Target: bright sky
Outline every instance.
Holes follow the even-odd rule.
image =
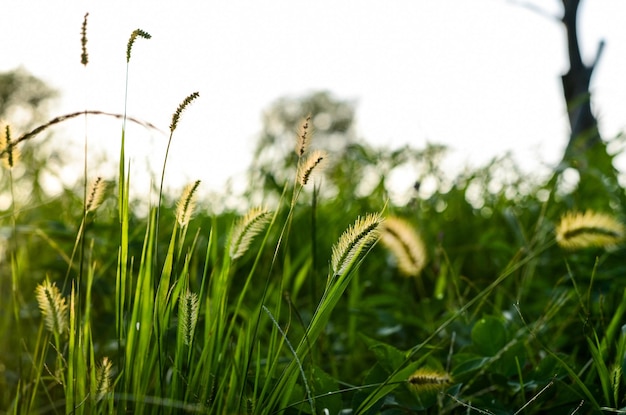
[[[536,4],[549,15],[560,16],[560,0],[529,1],[489,0],[301,1],[297,0],[156,2],[158,1],[56,1],[6,2],[2,8],[0,71],[21,66],[62,92],[62,98],[52,116],[87,108],[122,113],[124,109],[125,55],[129,34],[138,27],[152,34],[152,40],[136,40],[130,66],[128,113],[167,130],[174,110],[187,95],[199,90],[200,96],[183,115],[174,138],[167,173],[173,187],[201,178],[206,189],[220,189],[228,177],[240,176],[250,162],[252,148],[261,129],[261,112],[282,95],[299,96],[315,90],[330,90],[337,98],[355,100],[358,136],[375,144],[424,146],[426,142],[448,144],[453,150],[452,163],[459,166],[467,162],[478,164],[509,151],[530,170],[557,161],[567,141],[567,119],[561,93],[560,76],[567,68],[564,29],[559,22],[519,4]],[[580,16],[580,35],[585,58],[592,61],[600,38],[607,40],[604,52],[593,79],[594,107],[606,137],[613,137],[626,128],[626,83],[626,2],[619,0],[583,0]],[[160,171],[167,135],[129,126],[128,137],[135,166],[144,171],[146,158],[154,170]],[[121,125],[117,120],[90,119],[87,127],[90,149],[108,148],[114,159],[118,154]],[[84,120],[76,120],[56,129],[55,139],[62,146],[72,145],[79,161],[85,132]],[[89,66],[80,66],[80,29],[85,12],[89,12],[88,29]],[[82,171],[80,166],[69,174],[75,177]]]

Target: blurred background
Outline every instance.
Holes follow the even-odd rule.
[[[3,5],[0,33],[3,55],[0,72],[18,70],[36,77],[57,94],[39,110],[51,117],[87,109],[123,114],[125,105],[126,47],[131,32],[139,27],[152,35],[152,40],[137,39],[128,70],[127,114],[155,125],[159,130],[128,124],[127,143],[134,170],[134,184],[146,190],[160,175],[172,114],[184,98],[196,90],[201,95],[184,113],[174,136],[166,173],[166,190],[178,189],[196,179],[202,180],[202,192],[242,192],[249,180],[248,169],[260,160],[294,148],[296,128],[292,125],[311,104],[316,109],[315,127],[328,141],[320,145],[332,152],[332,143],[357,142],[397,149],[407,145],[419,149],[435,143],[449,148],[439,167],[453,175],[465,167],[481,165],[508,153],[529,174],[548,175],[562,159],[570,133],[561,77],[569,67],[562,1],[455,0],[378,2],[374,1],[310,2],[278,0],[270,2],[105,2],[86,1],[10,3]],[[601,41],[605,42],[591,78],[592,107],[604,139],[619,137],[625,127],[626,70],[626,3],[616,0],[582,1],[578,11],[580,49],[585,63],[595,62]],[[115,179],[121,132],[120,120],[94,116],[86,119],[79,117],[53,127],[46,137],[35,138],[38,147],[60,149],[66,161],[46,183],[52,191],[81,177],[85,136],[88,140],[90,174]],[[416,175],[409,168],[396,172],[392,181],[400,193],[413,187]],[[87,12],[88,66],[80,65],[80,27]],[[23,128],[34,125],[32,115],[22,111]],[[625,160],[618,156],[615,164],[624,171]],[[13,123],[20,119],[19,111],[10,117]],[[18,125],[13,125],[14,137],[20,134]]]

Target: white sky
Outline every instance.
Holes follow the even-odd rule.
[[[339,99],[355,100],[358,136],[375,144],[424,146],[427,141],[449,145],[455,151],[450,159],[457,167],[467,162],[477,164],[509,151],[530,170],[557,161],[567,141],[567,118],[561,94],[560,75],[567,69],[565,31],[560,23],[509,0],[298,1],[197,1],[178,2],[134,1],[53,1],[5,2],[2,7],[0,71],[22,66],[62,92],[62,97],[52,116],[87,108],[120,113],[124,111],[125,53],[130,32],[139,27],[154,36],[151,40],[138,39],[134,46],[130,69],[128,114],[149,121],[167,132],[173,111],[188,94],[198,90],[201,96],[184,112],[174,139],[167,174],[173,187],[200,178],[207,189],[220,189],[227,178],[240,175],[249,164],[254,141],[261,128],[261,112],[282,95],[298,96],[318,89],[329,90]],[[584,53],[589,62],[594,56],[599,38],[608,42],[593,79],[594,106],[606,138],[626,129],[626,2],[619,0],[585,0],[580,13],[580,36]],[[129,126],[127,137],[136,167],[145,169],[145,159],[159,172],[167,136]],[[114,159],[118,154],[121,125],[117,120],[90,119],[87,132],[91,149],[108,148]],[[72,146],[80,161],[85,125],[81,119],[56,128],[55,139],[63,146]],[[88,29],[89,66],[80,66],[80,29],[85,12],[89,12]],[[560,0],[534,0],[550,14],[560,16]],[[76,177],[82,171],[80,165],[69,174]]]

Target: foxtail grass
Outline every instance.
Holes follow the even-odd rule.
[[[296,153],[298,158],[302,158],[309,148],[313,133],[313,127],[311,117],[309,114],[299,125],[297,134]]]
[[[331,267],[333,272],[333,276],[338,276],[346,273],[350,266],[359,259],[359,256],[372,246],[378,239],[380,235],[379,227],[383,221],[379,214],[368,214],[367,216],[358,218],[356,222],[343,233],[336,244],[332,247]]]
[[[229,253],[231,260],[234,260],[239,258],[245,254],[249,248],[252,241],[265,227],[269,222],[271,218],[271,213],[266,208],[260,207],[252,209],[241,219],[234,226],[231,238]]]
[[[84,15],[83,23],[81,27],[81,63],[83,66],[87,66],[89,60],[88,56],[87,45],[88,40],[87,35],[87,23],[89,12]]]
[[[324,169],[324,165],[328,158],[328,154],[325,152],[320,150],[316,150],[310,154],[304,159],[299,162],[298,167],[297,173],[298,181],[301,186],[306,186],[311,178],[313,174],[319,173]]]
[[[177,204],[176,209],[176,220],[181,228],[188,225],[190,221],[196,205],[196,193],[198,188],[200,184],[199,180],[193,183],[186,186]]]
[[[583,213],[577,212],[571,212],[563,215],[559,223],[556,228],[556,241],[560,247],[570,250],[575,250],[593,247],[608,248],[612,248],[623,242],[626,229],[626,227],[612,216],[604,213],[589,211]]]
[[[289,237],[301,244],[303,228],[291,229],[302,206],[299,199],[328,160],[328,153],[312,149],[312,115],[305,118],[298,130],[296,144],[297,167],[292,183],[286,184],[276,206],[253,208],[239,218],[199,216],[204,202],[196,199],[201,181],[195,181],[183,189],[177,203],[169,206],[163,190],[169,151],[182,114],[199,96],[197,92],[185,97],[172,116],[156,206],[150,206],[145,222],[134,217],[130,207],[130,163],[125,154],[129,67],[135,39],[151,37],[145,31],[132,32],[126,53],[127,71],[117,184],[117,253],[97,252],[104,238],[92,224],[106,191],[104,178],[99,177],[84,189],[83,216],[73,247],[56,245],[55,250],[76,250],[80,240],[85,277],[75,276],[74,255],[58,255],[68,263],[66,283],[58,286],[48,278],[29,293],[32,304],[36,301],[42,314],[35,340],[22,339],[32,367],[20,382],[12,413],[54,412],[71,414],[150,413],[242,413],[323,412],[326,398],[349,392],[359,396],[353,401],[355,414],[375,413],[382,401],[394,403],[405,394],[413,397],[442,392],[455,384],[450,370],[427,369],[427,359],[438,350],[430,342],[441,337],[461,316],[470,319],[484,311],[490,294],[507,278],[518,273],[554,242],[570,250],[592,246],[611,248],[622,242],[624,228],[618,221],[593,213],[565,216],[546,246],[531,245],[516,252],[508,265],[482,288],[477,281],[467,292],[455,286],[454,309],[436,301],[410,303],[408,309],[431,306],[443,315],[428,333],[410,333],[418,339],[401,351],[361,334],[362,311],[369,286],[359,284],[366,258],[380,240],[397,259],[399,273],[417,278],[428,260],[424,241],[408,221],[375,213],[359,216],[342,232],[316,220],[319,183],[313,183],[311,249],[305,244],[290,247]],[[588,342],[595,368],[600,375],[603,398],[618,407],[623,382],[619,358],[626,350],[626,336],[618,336],[623,311],[620,307],[610,321],[605,334],[591,330],[595,337]],[[356,375],[350,362],[335,363],[335,333],[345,360],[357,359],[351,352],[363,340],[361,350],[385,361],[371,369],[365,385],[343,386],[344,367],[351,383]],[[585,386],[585,378],[562,360],[555,360],[595,409],[600,409],[594,388]],[[110,303],[115,317],[115,339],[97,337],[102,312]],[[87,65],[86,14],[81,33],[81,64]],[[506,351],[505,347],[484,361],[479,375],[487,374],[492,364]],[[335,240],[317,248],[316,227]],[[315,266],[320,251],[327,258],[328,270],[320,274]],[[7,160],[18,141],[7,139],[2,155]],[[425,316],[419,313],[413,322],[403,316],[403,321],[420,328]],[[39,127],[39,132],[75,115],[69,114]],[[400,291],[374,286],[381,298]],[[114,300],[106,295],[115,268]],[[473,383],[459,380],[458,393],[466,392]],[[556,317],[562,303],[551,307],[546,320]],[[519,364],[519,389],[526,392]],[[16,292],[21,274],[14,265]],[[15,322],[23,310],[14,304]],[[38,133],[31,132],[23,135],[22,142]],[[546,353],[557,359],[559,355],[546,348]],[[372,269],[383,270],[383,260]],[[539,323],[527,331],[540,331]],[[347,399],[336,406],[349,405]]]
[[[37,286],[36,291],[36,298],[41,312],[44,318],[45,325],[48,330],[56,336],[61,336],[67,334],[68,328],[68,305],[66,300],[62,295],[55,283],[51,283],[49,280],[46,280]]]
[[[452,384],[452,378],[447,372],[423,367],[418,369],[409,376],[407,380],[410,389],[417,394],[426,394],[440,391],[448,387]]]

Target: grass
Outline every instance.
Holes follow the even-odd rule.
[[[28,209],[13,190],[22,185],[13,175],[16,145],[32,145],[38,133],[81,113],[58,117],[13,141],[7,127],[3,153],[12,204],[3,221],[6,246],[1,268],[0,361],[0,410],[4,413],[114,414],[119,413],[308,414],[445,413],[520,414],[623,413],[626,336],[622,323],[626,307],[623,204],[596,214],[575,202],[585,195],[560,193],[555,181],[537,184],[521,176],[492,192],[502,165],[498,162],[460,176],[446,186],[436,171],[437,152],[430,148],[419,154],[427,167],[420,180],[435,177],[440,187],[427,197],[416,197],[405,205],[392,205],[383,184],[366,196],[354,194],[367,160],[388,167],[409,151],[391,154],[360,146],[361,161],[345,157],[325,177],[330,184],[346,190],[327,200],[319,177],[329,154],[312,148],[311,115],[306,116],[295,137],[294,175],[271,200],[271,207],[246,206],[247,214],[231,212],[209,215],[196,207],[208,202],[196,199],[200,181],[189,184],[177,198],[163,193],[169,147],[176,145],[175,131],[183,112],[200,94],[189,94],[173,113],[157,201],[144,218],[134,213],[129,164],[125,152],[127,114],[123,110],[118,178],[83,179],[81,192],[70,191]],[[136,39],[150,39],[148,32],[135,30],[127,46],[127,80]],[[85,16],[81,61],[88,65]],[[85,159],[84,176],[91,172]]]

